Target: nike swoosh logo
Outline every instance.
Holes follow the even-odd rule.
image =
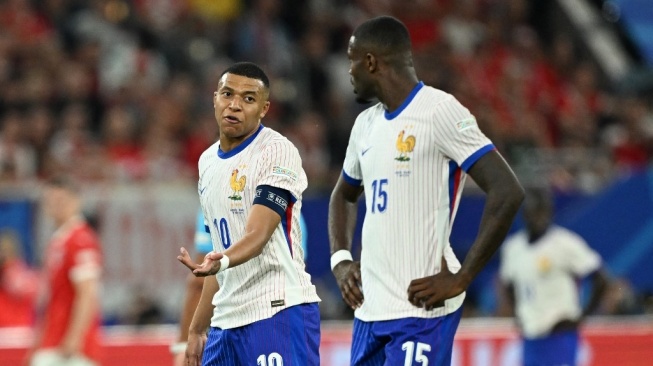
[[[372,147],[370,147],[368,148],[363,150],[361,154],[362,156],[366,154]]]
[[[203,188],[199,190],[200,195],[203,194],[203,193],[206,189],[206,187]]]

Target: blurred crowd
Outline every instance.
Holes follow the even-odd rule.
[[[197,158],[215,140],[217,132],[210,100],[220,72],[232,61],[249,60],[262,64],[272,79],[272,109],[263,123],[286,134],[299,148],[309,180],[309,195],[329,192],[339,173],[352,123],[363,106],[355,104],[349,80],[346,49],[351,30],[363,20],[377,14],[392,14],[405,21],[412,35],[417,71],[424,82],[452,93],[477,116],[480,126],[521,174],[543,174],[531,171],[534,165],[543,170],[552,184],[563,190],[595,191],[616,174],[644,168],[653,157],[653,111],[648,96],[616,94],[569,34],[543,31],[535,3],[524,0],[323,1],[317,0],[134,0],[2,0],[0,8],[0,183],[10,184],[34,181],[54,171],[69,171],[85,181],[140,182],[195,181]]]
[[[272,106],[263,123],[290,137],[300,151],[309,180],[308,196],[328,194],[340,173],[351,126],[364,106],[354,103],[346,52],[349,36],[356,25],[373,15],[390,14],[400,18],[410,29],[418,75],[426,83],[455,95],[477,118],[480,125],[525,182],[544,179],[561,191],[595,192],[617,176],[646,168],[653,160],[653,97],[648,93],[628,94],[618,93],[572,35],[547,25],[543,15],[552,2],[520,0],[333,0],[0,0],[0,187],[19,186],[38,181],[54,172],[66,172],[87,183],[109,183],[166,182],[195,184],[199,154],[217,139],[217,130],[211,101],[220,72],[234,61],[252,61],[262,65],[271,78]],[[645,296],[646,302],[637,299],[626,282],[611,288],[602,312],[612,314],[650,311],[653,296]],[[161,310],[150,306],[130,311],[130,321],[137,324],[160,321]],[[4,259],[11,257],[10,245],[3,245]],[[33,297],[32,287],[25,286],[27,298]],[[645,309],[636,310],[634,304],[647,304]]]

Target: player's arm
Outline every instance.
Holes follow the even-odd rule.
[[[475,241],[467,254],[460,270],[457,274],[462,288],[466,289],[475,277],[491,258],[505,238],[524,198],[524,191],[510,167],[497,151],[491,151],[479,159],[470,169],[468,173],[486,194],[486,201],[479,228],[479,232]]]
[[[87,330],[95,319],[99,306],[98,302],[99,284],[99,278],[94,276],[74,282],[75,296],[71,313],[71,318],[59,348],[60,352],[67,357],[80,353],[84,339]]]
[[[498,316],[514,316],[516,312],[514,312],[516,301],[515,295],[515,291],[513,283],[502,283],[500,289],[501,293],[500,302],[499,300]]]
[[[239,241],[235,243],[228,249],[223,254],[229,258],[229,268],[240,265],[261,254],[264,248],[281,221],[281,216],[276,212],[267,206],[255,203],[252,207],[246,223],[244,236]]]
[[[188,343],[185,354],[186,360],[186,365],[191,366],[197,366],[201,365],[202,355],[206,341],[207,331],[210,325],[210,321],[213,314],[214,308],[212,301],[215,294],[219,289],[219,285],[216,276],[208,276],[203,279],[202,292],[188,331]]]
[[[187,275],[186,282],[185,298],[180,317],[179,330],[179,334],[176,343],[171,346],[171,352],[175,355],[174,366],[180,366],[185,365],[184,354],[188,338],[188,330],[196,308],[199,302],[203,289],[204,277],[196,277],[191,273]],[[195,258],[195,263],[201,263],[204,258],[204,254],[198,253]]]
[[[328,219],[328,229],[331,248],[332,270],[340,288],[344,301],[352,308],[360,307],[363,301],[363,295],[360,289],[360,262],[353,262],[350,253],[355,228],[358,209],[358,200],[364,187],[348,184],[341,174],[330,197]]]
[[[603,269],[600,268],[589,275],[588,278],[591,284],[590,296],[583,310],[582,315],[583,318],[593,313],[597,309],[604,294],[607,289],[609,281],[608,277]]]
[[[444,260],[441,272],[434,276],[413,280],[408,288],[409,300],[413,305],[430,309],[445,300],[456,296],[465,291],[475,277],[491,258],[505,238],[508,231],[524,197],[523,189],[509,166],[497,152],[493,150],[485,154],[473,164],[468,173],[486,194],[486,201],[477,237],[466,256],[460,270],[454,274],[449,271]]]
[[[291,193],[287,190],[266,185],[258,185],[257,189],[258,193],[250,210],[245,227],[244,234],[238,241],[222,253],[211,252],[205,256],[203,263],[199,266],[191,261],[186,251],[182,247],[182,255],[177,258],[198,276],[204,276],[214,274],[222,270],[240,265],[261,254],[264,248],[281,222],[281,218],[285,215],[292,198]]]

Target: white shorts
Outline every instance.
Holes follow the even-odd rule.
[[[31,361],[30,366],[99,366],[99,364],[81,355],[77,355],[67,358],[62,357],[56,349],[42,349],[35,352]]]

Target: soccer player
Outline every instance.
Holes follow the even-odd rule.
[[[580,236],[562,227],[552,224],[553,205],[550,193],[542,189],[528,190],[523,212],[526,228],[508,238],[503,246],[500,270],[500,277],[506,288],[507,298],[514,303],[516,317],[523,339],[523,366],[535,366],[576,365],[578,342],[578,328],[580,321],[597,307],[607,284],[607,279],[601,267],[601,258]],[[585,308],[581,308],[576,281],[584,277],[589,277],[591,286],[590,295]]]
[[[102,258],[99,241],[94,231],[83,218],[81,212],[81,202],[76,185],[67,177],[55,177],[46,182],[42,198],[43,210],[54,222],[57,228],[49,243],[44,256],[44,271],[47,277],[48,298],[40,325],[36,331],[36,340],[28,356],[30,366],[91,366],[100,364],[100,322],[99,289],[102,266]]]
[[[270,86],[268,76],[253,63],[236,63],[223,72],[214,95],[215,116],[220,130],[219,140],[202,154],[199,163],[199,193],[203,214],[209,225],[214,250],[205,256],[201,266],[194,263],[184,248],[178,259],[198,276],[205,276],[201,298],[190,325],[186,355],[188,365],[286,365],[319,365],[319,299],[305,269],[299,223],[302,193],[308,184],[297,149],[284,136],[260,124],[268,110]],[[210,324],[207,340],[205,333]]]
[[[379,102],[359,114],[352,129],[342,173],[331,195],[329,210],[329,233],[331,244],[331,266],[345,302],[355,310],[351,365],[448,365],[451,361],[453,338],[461,316],[464,291],[503,241],[523,198],[523,190],[510,168],[479,128],[473,115],[451,95],[421,83],[414,71],[409,34],[403,23],[393,17],[383,16],[368,20],[355,29],[349,41],[350,76],[358,102],[368,102],[375,97]],[[477,237],[461,266],[450,246],[449,236],[467,173],[488,196]],[[366,211],[362,231],[362,251],[360,261],[353,262],[350,251],[359,197],[365,191]]]
[[[195,276],[191,272],[186,279],[186,289],[184,302],[180,318],[179,331],[177,342],[170,346],[170,350],[174,357],[174,366],[185,366],[185,352],[187,344],[188,334],[188,330],[195,310],[199,301],[203,286],[204,278]],[[195,257],[195,262],[199,263],[203,262],[204,256],[208,253],[213,250],[211,239],[201,208],[196,216],[196,228],[194,237]]]

